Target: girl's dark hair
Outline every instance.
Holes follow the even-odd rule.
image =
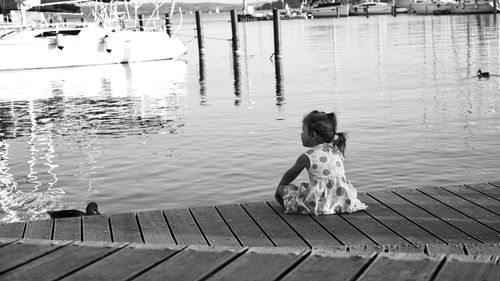
[[[303,124],[307,127],[309,132],[311,133],[314,131],[317,135],[321,137],[324,142],[331,143],[340,150],[340,151],[344,156],[346,147],[347,134],[343,132],[337,132],[337,120],[336,116],[334,112],[328,113],[313,110],[303,118]],[[337,138],[334,137],[337,136]]]

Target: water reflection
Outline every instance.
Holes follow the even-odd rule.
[[[3,85],[0,101],[0,204],[0,222],[46,218],[45,210],[73,206],[77,203],[61,199],[67,182],[59,182],[60,169],[59,155],[67,153],[68,148],[73,146],[83,153],[85,160],[77,162],[79,176],[72,180],[88,182],[86,190],[89,194],[80,197],[84,200],[96,192],[93,183],[99,176],[101,150],[103,138],[121,138],[133,135],[170,134],[180,134],[184,125],[184,113],[186,105],[186,76],[187,66],[185,61],[165,61],[135,64],[31,71],[0,72],[0,81],[12,81]],[[26,151],[16,151],[17,156],[27,155],[25,177],[13,173],[10,163],[14,161],[18,173],[23,170],[22,161],[9,157],[9,148],[12,143]],[[65,159],[65,169],[69,168],[71,160]]]

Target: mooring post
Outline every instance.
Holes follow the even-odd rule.
[[[236,11],[235,10],[231,10],[230,12],[231,20],[232,38],[232,42],[233,52],[235,54],[237,54],[239,50],[238,28],[237,23]]]
[[[364,8],[365,14],[367,18],[369,17],[368,6],[365,6]]]
[[[274,54],[276,59],[281,58],[281,48],[280,29],[280,17],[278,9],[274,8],[273,11],[273,18],[274,38]]]
[[[165,21],[166,31],[169,36],[171,36],[171,29],[170,18],[170,14],[166,13],[168,14],[165,14]]]
[[[340,7],[336,7],[336,13],[338,19],[340,17],[339,8]]]
[[[138,17],[139,19],[139,29],[140,31],[144,31],[144,27],[143,16],[141,13]]]
[[[200,11],[196,11],[195,14],[196,22],[197,34],[199,53],[201,55],[203,55],[204,51],[203,34],[202,26],[201,21],[201,15]]]
[[[497,11],[497,1],[499,0],[493,0],[494,6],[494,13],[496,17]]]
[[[393,16],[396,17],[397,15],[395,3],[394,4],[393,2],[392,7]]]

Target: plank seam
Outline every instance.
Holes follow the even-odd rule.
[[[279,280],[283,278],[292,271],[298,266],[311,255],[312,251],[311,249],[308,249],[307,253],[303,254],[302,256],[298,258],[298,260],[289,266],[280,273],[279,273],[277,277],[272,280]]]
[[[112,251],[103,255],[84,264],[65,274],[53,280],[55,281],[63,279],[75,273],[80,270],[93,264],[119,251],[123,249],[129,245],[129,243],[126,243],[118,247]]]
[[[500,201],[500,200],[488,194],[483,192],[478,189],[472,187],[471,185],[465,184],[464,186],[475,191],[480,193],[491,198],[495,200]]]
[[[305,244],[306,244],[311,250],[312,246],[297,230],[284,218],[266,201],[266,204],[279,216],[282,221],[284,221],[286,225],[288,225],[291,230],[297,234],[300,239],[302,239]]]
[[[315,216],[311,216],[311,217],[315,223],[316,223],[323,229],[328,233],[343,246],[346,246],[346,244],[344,243],[331,232],[328,228],[323,225],[317,220]]]
[[[146,242],[143,232],[142,227],[140,223],[139,216],[138,218],[137,212],[133,213],[135,214],[135,218],[138,228],[139,232],[141,237],[142,243],[146,244]]]
[[[458,209],[436,198],[431,195],[428,194],[421,190],[418,189],[416,190],[431,198],[445,205],[458,212],[483,225],[486,227],[487,227],[498,233],[500,233],[500,231],[496,230],[496,229],[480,221],[475,218],[468,215],[469,214],[464,213]]]
[[[1,248],[5,246],[9,245],[15,242],[19,241],[19,238],[14,238],[14,240],[7,242],[2,245],[0,245],[0,249]]]
[[[498,183],[488,182],[488,184],[489,184],[496,187],[500,188],[500,185]]]
[[[51,233],[49,241],[50,240],[54,240],[54,237],[56,229],[55,219],[51,219]]]
[[[440,186],[440,188],[461,198],[469,202],[486,210],[500,216],[500,213],[496,213],[496,212],[485,207],[479,204],[472,201],[467,198],[452,191],[447,189],[446,186]]]
[[[362,265],[358,271],[350,280],[356,281],[360,279],[367,270],[372,266],[379,254],[380,253],[374,252],[371,257],[369,257],[367,262]]]
[[[424,208],[409,200],[405,198],[397,193],[393,191],[390,191],[405,200],[409,202],[419,208],[433,216],[444,222],[454,228],[467,235],[477,241],[481,243],[485,243],[474,236],[455,226],[446,221],[440,217],[432,213]]]
[[[439,240],[446,244],[449,244],[443,239],[442,239],[438,236],[425,228],[412,220],[388,205],[381,201],[376,198],[369,193],[365,193],[369,196],[380,203],[393,211],[398,214],[402,217],[406,219],[418,227],[427,232],[438,239]]]
[[[114,242],[114,238],[112,225],[111,220],[111,216],[108,215],[107,218],[108,223],[109,227],[109,230],[111,242]]]
[[[59,246],[40,255],[32,258],[28,260],[17,264],[13,267],[9,269],[2,271],[0,271],[0,275],[8,272],[18,268],[37,259],[41,258],[62,248],[67,246],[71,244],[72,243],[70,243],[63,245],[59,245]]]
[[[84,237],[83,238],[84,233],[83,235],[84,230],[83,221],[83,217],[80,217],[80,241],[84,242],[83,241]]]
[[[171,254],[166,256],[165,257],[150,265],[129,277],[125,279],[127,281],[132,280],[147,272],[153,268],[164,262],[166,260],[171,258],[181,252],[189,246],[185,245]]]
[[[437,266],[436,267],[436,268],[432,274],[429,279],[429,281],[434,281],[437,277],[447,261],[447,256],[444,256]]]
[[[25,234],[26,234],[27,224],[25,221],[23,224],[23,230],[21,235],[21,239],[24,238]]]
[[[243,243],[233,230],[226,220],[223,216],[221,212],[218,210],[217,206],[214,206],[215,209],[218,214],[224,222],[232,234],[240,245],[242,247],[244,247]]]
[[[232,257],[231,257],[205,274],[198,279],[196,280],[201,281],[202,281],[207,279],[214,275],[228,265],[241,256],[246,252],[247,252],[249,248],[243,248],[243,250],[242,250]]]
[[[192,218],[196,224],[199,230],[208,246],[212,246],[208,238],[201,227],[200,223],[197,221],[190,207],[188,210]]]
[[[271,238],[258,222],[253,217],[250,213],[244,206],[245,205],[241,204],[240,205],[242,208],[261,231],[268,239],[272,244],[275,247],[277,247],[277,245]]]
[[[179,245],[174,233],[170,224],[168,220],[164,211],[163,209],[161,212],[164,219],[167,225],[169,231],[171,235],[173,241],[175,245]]]
[[[384,246],[382,245],[381,245],[375,240],[369,236],[364,232],[348,220],[340,213],[338,215],[353,227],[361,233],[376,245],[379,246]],[[361,211],[359,212],[363,212],[367,213],[365,211]]]
[[[363,211],[375,220],[397,235],[412,245],[416,245],[413,242],[407,239],[402,235],[397,232],[397,231],[393,229],[389,226],[380,220],[375,217],[375,216],[370,214],[368,210]]]

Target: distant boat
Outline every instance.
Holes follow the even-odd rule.
[[[126,28],[124,19],[118,17],[114,8],[115,2],[89,0],[91,5],[96,4],[95,8],[96,22],[88,23],[73,23],[41,24],[28,28],[24,26],[17,30],[13,30],[0,34],[0,70],[38,69],[49,68],[109,64],[159,60],[174,59],[186,53],[187,49],[179,39],[170,37],[165,31],[144,30],[145,27],[134,26]],[[101,9],[102,5],[111,5],[109,10]],[[24,18],[24,9],[21,5],[21,14]],[[88,1],[84,0],[79,3]]]
[[[218,7],[216,7],[215,12],[216,13],[220,13],[220,11]]]
[[[451,14],[473,14],[490,13],[494,13],[494,3],[489,0],[461,0],[461,1],[453,3],[450,10]],[[500,8],[497,2],[497,10]],[[492,1],[498,1],[494,0]]]
[[[420,0],[416,2],[411,4],[411,8],[416,14],[423,15],[450,14],[451,12],[452,3],[455,2],[452,0]]]
[[[369,15],[390,14],[392,11],[392,5],[387,4],[389,3],[380,2],[377,0],[372,1],[370,0],[366,0],[356,5],[352,5],[350,8],[349,15],[365,15],[368,13]]]
[[[340,1],[330,0],[313,0],[310,5],[310,6],[305,8],[304,10],[306,13],[314,18],[331,17],[347,17],[349,14],[349,10],[350,4],[347,2],[342,4]]]

